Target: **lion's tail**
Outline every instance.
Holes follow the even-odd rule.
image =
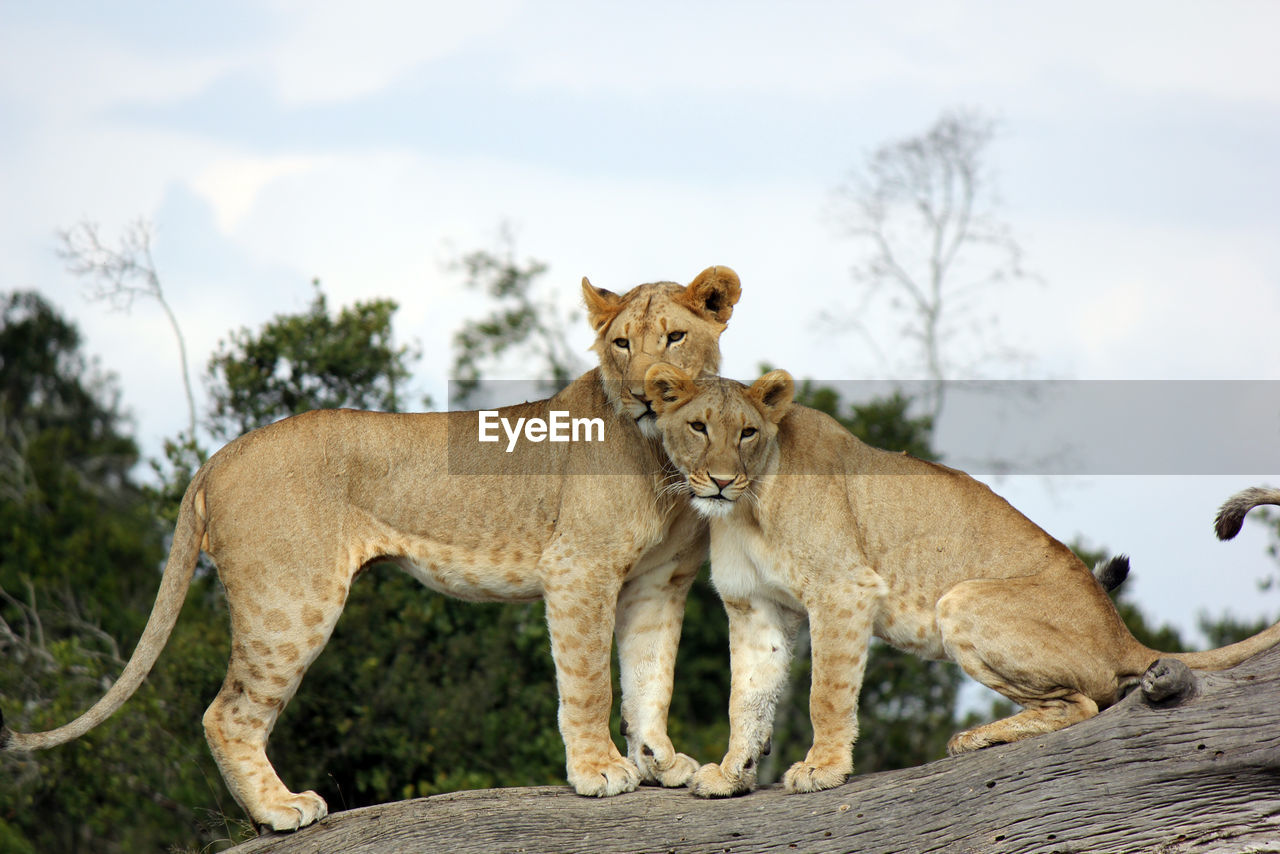
[[[32,733],[14,732],[5,727],[0,716],[0,749],[12,751],[30,751],[53,747],[75,739],[97,726],[117,711],[132,695],[147,676],[168,640],[184,602],[198,559],[206,529],[203,485],[204,475],[202,471],[194,479],[184,495],[169,555],[154,605],[140,640],[119,678],[91,708],[70,723],[49,731]]]
[[[1208,651],[1189,653],[1156,653],[1160,657],[1176,658],[1192,668],[1206,670],[1219,670],[1232,667],[1255,655],[1280,643],[1280,622],[1250,637],[1236,643]],[[1226,540],[1233,538],[1241,529],[1245,515],[1255,507],[1265,504],[1280,504],[1280,489],[1253,487],[1234,494],[1221,506],[1215,520],[1215,530],[1219,539]]]
[[[1159,653],[1157,657],[1178,659],[1193,669],[1214,671],[1230,668],[1280,643],[1280,623],[1277,623],[1246,639],[1223,647],[1202,652],[1182,653]]]
[[[1280,489],[1253,487],[1241,491],[1230,497],[1219,509],[1215,522],[1215,531],[1220,540],[1231,540],[1241,529],[1245,515],[1254,508],[1263,504],[1280,505]]]

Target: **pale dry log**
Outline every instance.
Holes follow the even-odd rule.
[[[316,854],[332,852],[379,854],[402,851],[467,852],[699,852],[975,852],[1009,854],[1024,852],[1123,852],[1280,852],[1280,652],[1277,648],[1223,674],[1192,673],[1176,661],[1162,660],[1148,673],[1141,689],[1098,717],[1050,735],[906,770],[856,777],[836,790],[789,796],[776,787],[726,801],[701,801],[682,790],[650,789],[600,801],[577,797],[566,786],[463,792],[342,812],[295,834],[263,836],[233,849],[238,854]]]

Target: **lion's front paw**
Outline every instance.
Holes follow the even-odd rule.
[[[833,788],[844,783],[847,777],[847,771],[798,761],[785,774],[783,780],[785,790],[790,793],[808,793]]]
[[[753,788],[754,778],[732,777],[726,774],[720,764],[710,763],[699,768],[687,785],[695,796],[706,798],[721,798],[730,797],[748,792]]]
[[[580,763],[569,771],[569,782],[579,795],[594,797],[605,797],[633,791],[639,786],[640,773],[635,763],[619,755],[604,764]]]
[[[988,747],[997,742],[989,737],[985,727],[978,727],[957,733],[950,738],[946,748],[949,756],[955,756]]]
[[[293,831],[322,819],[327,815],[327,804],[314,790],[300,793],[290,793],[286,796],[267,803],[262,803],[253,812],[253,818],[259,824],[276,831]]]
[[[664,755],[646,747],[642,747],[638,756],[634,756],[640,771],[642,780],[655,783],[668,788],[686,786],[699,767],[699,763],[690,756],[669,750]]]
[[[698,761],[692,757],[682,753],[676,753],[668,768],[662,771],[658,781],[663,787],[679,787],[688,785],[700,767]]]

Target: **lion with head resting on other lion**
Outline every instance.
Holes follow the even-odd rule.
[[[649,370],[646,385],[669,458],[681,473],[691,504],[710,521],[712,578],[728,612],[731,650],[730,740],[723,762],[701,767],[689,785],[697,796],[722,798],[754,788],[759,758],[767,750],[776,703],[786,680],[796,630],[808,618],[812,647],[811,717],[814,733],[812,748],[783,777],[787,791],[806,792],[835,787],[851,773],[857,702],[871,635],[926,658],[953,660],[975,679],[1024,707],[1021,713],[953,735],[947,747],[952,755],[1049,732],[1090,717],[1112,704],[1160,657],[1173,657],[1196,669],[1225,669],[1280,642],[1280,623],[1238,643],[1207,652],[1168,654],[1149,649],[1131,636],[1100,582],[1077,557],[980,482],[955,469],[866,446],[830,416],[793,403],[794,383],[786,371],[771,371],[749,387],[718,377],[693,378],[676,366],[658,364]],[[1280,490],[1248,489],[1225,504],[1217,523],[1220,538],[1234,536],[1245,513],[1260,503],[1280,503]],[[1120,558],[1104,567],[1103,578],[1115,574]]]
[[[202,549],[213,559],[226,592],[231,622],[231,656],[225,682],[203,719],[207,740],[231,793],[256,823],[278,830],[302,827],[327,815],[326,803],[314,792],[290,792],[265,755],[267,740],[279,714],[330,636],[355,576],[371,563],[392,561],[435,590],[471,600],[544,600],[560,699],[558,722],[565,743],[568,780],[581,795],[607,796],[634,789],[642,779],[668,786],[685,785],[698,765],[675,751],[665,729],[685,596],[707,552],[706,526],[682,499],[661,492],[669,473],[642,385],[647,368],[662,359],[695,374],[718,370],[718,340],[740,295],[739,277],[728,267],[711,267],[686,286],[668,282],[637,286],[622,296],[581,282],[600,364],[550,399],[502,408],[498,417],[547,420],[555,411],[603,423],[600,440],[503,446],[478,443],[477,413],[394,414],[338,410],[313,411],[260,428],[229,443],[201,466],[185,493],[157,599],[141,639],[120,678],[88,712],[61,728],[43,733],[0,732],[0,747],[23,751],[51,747],[78,737],[116,711],[142,682],[170,636]],[[620,755],[609,734],[611,639],[616,630],[628,756]]]

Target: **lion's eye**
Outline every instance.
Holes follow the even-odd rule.
[[[684,339],[686,334],[684,331],[675,331],[677,332],[672,332],[667,335],[667,343],[672,344],[676,343]]]
[[[622,337],[614,339],[613,343],[617,348],[625,350],[629,349],[629,339]]]
[[[753,437],[758,432],[756,428],[751,427],[747,427],[742,429],[741,434],[740,433],[742,439],[747,439]]]
[[[702,434],[706,434],[706,426],[704,422],[698,421],[690,422],[690,426],[694,431]]]

